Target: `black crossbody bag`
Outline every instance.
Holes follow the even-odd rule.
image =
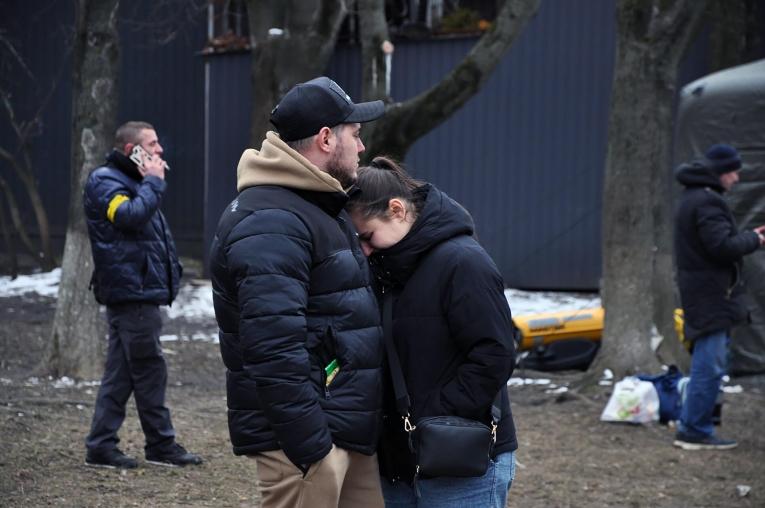
[[[403,419],[404,430],[408,433],[410,450],[414,453],[416,460],[415,489],[417,476],[434,477],[475,477],[484,475],[488,468],[496,438],[497,425],[501,415],[500,391],[495,398],[491,409],[492,421],[490,426],[479,421],[455,416],[434,416],[424,417],[412,424],[409,413],[410,401],[397,352],[392,338],[392,317],[393,297],[389,292],[384,294],[383,309],[383,329],[388,362],[394,389],[397,410]]]

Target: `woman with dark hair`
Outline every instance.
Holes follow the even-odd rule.
[[[450,477],[425,478],[417,474],[417,459],[410,450],[409,439],[396,406],[390,378],[385,388],[384,428],[378,452],[386,507],[503,507],[514,475],[517,443],[506,387],[514,365],[514,330],[501,276],[493,261],[475,239],[472,218],[462,206],[432,185],[414,180],[397,164],[388,158],[376,157],[370,165],[359,169],[356,192],[352,194],[347,207],[358,232],[363,252],[368,256],[381,293],[393,295],[393,308],[390,329],[410,400],[410,420],[415,426],[422,417],[451,415],[479,421],[491,426],[493,403],[498,400],[501,411],[488,469],[483,476],[462,478]]]

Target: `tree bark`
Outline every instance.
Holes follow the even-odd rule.
[[[102,369],[104,327],[99,317],[98,306],[88,288],[93,268],[92,254],[82,204],[82,189],[90,171],[99,165],[110,148],[116,125],[118,86],[119,51],[116,24],[119,0],[78,0],[76,28],[72,60],[73,70],[73,101],[71,179],[69,215],[57,305],[47,359],[47,371],[56,376],[66,375],[76,379],[99,377]]]
[[[385,16],[385,0],[358,0],[357,4],[360,15],[361,52],[362,56],[362,97],[364,101],[376,100],[378,99],[389,100],[389,92],[386,88],[386,75],[389,71],[386,66],[386,56],[382,49],[383,42],[389,40],[388,26]]]
[[[333,52],[338,32],[347,11],[345,0],[248,0],[248,11],[252,50],[252,68],[253,98],[251,115],[252,121],[250,144],[254,147],[259,147],[267,131],[273,128],[269,122],[270,112],[288,90],[296,84],[323,75]]]
[[[458,65],[438,83],[423,93],[403,103],[390,104],[384,116],[362,131],[367,157],[383,153],[403,161],[408,150],[416,141],[446,120],[478,92],[538,9],[541,0],[504,0],[493,24]],[[375,13],[360,11],[363,25],[364,17]]]
[[[678,64],[701,17],[707,0],[621,0],[617,10],[617,47],[609,125],[609,139],[603,191],[603,279],[601,295],[606,312],[605,325],[600,352],[591,369],[590,382],[609,367],[617,378],[636,372],[654,372],[660,367],[650,343],[653,326],[669,341],[675,341],[671,318],[675,304],[672,262],[671,159],[672,119]]]

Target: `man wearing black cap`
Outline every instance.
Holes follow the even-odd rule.
[[[740,299],[744,289],[741,273],[742,258],[765,244],[765,225],[750,231],[739,232],[723,194],[738,182],[741,159],[734,147],[720,143],[709,148],[704,158],[678,166],[675,177],[685,188],[680,201],[676,216],[675,249],[679,289],[684,312],[684,334],[693,343],[691,371],[674,445],[687,450],[734,448],[737,444],[735,440],[722,439],[715,434],[712,417],[722,378],[725,373],[727,361],[727,347],[732,326],[746,319],[747,313]]]
[[[273,110],[270,118],[277,132],[268,132],[260,150],[245,149],[237,169],[237,197],[222,214],[211,249],[211,271],[222,358],[227,369],[227,399],[230,436],[235,454],[255,457],[263,508],[292,507],[383,506],[375,451],[378,438],[381,401],[383,343],[377,304],[370,283],[369,268],[344,207],[348,197],[345,191],[355,182],[359,156],[365,148],[359,137],[360,124],[379,118],[385,112],[382,101],[356,104],[332,79],[321,77],[293,87]]]

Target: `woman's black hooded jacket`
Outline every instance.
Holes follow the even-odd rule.
[[[380,286],[394,295],[393,335],[411,402],[410,412],[415,421],[425,416],[454,415],[490,423],[490,408],[496,395],[500,391],[502,413],[494,455],[517,449],[517,442],[506,387],[514,366],[514,329],[501,275],[490,257],[473,237],[473,220],[463,207],[433,186],[427,184],[415,191],[425,195],[425,203],[409,233],[393,247],[377,252],[369,259]],[[385,390],[385,430],[379,450],[381,474],[391,480],[411,481],[414,474],[414,460],[408,448],[407,437],[395,407],[391,384],[387,382]]]

